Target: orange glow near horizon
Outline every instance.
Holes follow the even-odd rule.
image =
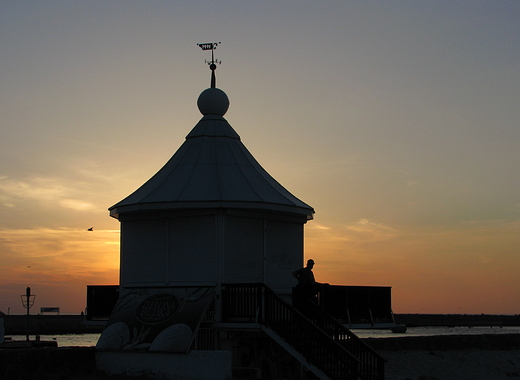
[[[31,287],[33,294],[37,295],[34,308],[30,313],[37,313],[40,307],[61,307],[62,312],[84,312],[86,301],[86,285],[119,284],[119,230],[96,230],[92,231],[71,229],[51,229],[43,228],[31,230],[0,230],[0,245],[3,253],[2,260],[2,280],[0,288],[2,294],[0,310],[17,314],[25,312],[21,304],[20,295],[24,293],[27,286]]]
[[[306,225],[306,258],[312,258],[317,262],[314,270],[317,281],[339,285],[391,286],[394,313],[418,313],[517,314],[518,307],[515,301],[520,298],[520,291],[517,286],[517,259],[516,244],[518,240],[518,224],[497,225],[488,227],[466,226],[459,228],[440,228],[436,231],[409,228],[395,229],[362,220],[350,226],[337,226],[329,228],[322,226],[312,226],[312,221]],[[495,276],[499,271],[500,279]]]
[[[499,226],[473,229],[470,225],[458,230],[441,228],[434,232],[417,229],[391,228],[363,219],[351,225],[325,226],[312,221],[306,224],[306,258],[312,258],[317,262],[314,271],[317,281],[334,285],[391,286],[394,313],[416,313],[517,314],[515,301],[520,295],[520,291],[515,285],[517,281],[515,242],[517,238],[517,225]],[[40,307],[60,306],[63,312],[79,313],[85,309],[86,285],[119,284],[119,230],[41,229],[30,230],[0,230],[0,244],[3,251],[0,310],[17,314],[25,313],[20,300],[26,286],[30,286],[37,299],[32,313],[36,313]],[[490,252],[501,250],[500,261]],[[494,275],[498,270],[501,274],[499,282]]]

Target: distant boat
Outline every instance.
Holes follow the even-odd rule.
[[[394,333],[406,333],[407,329],[406,325],[402,324],[400,324],[391,328],[391,331]]]

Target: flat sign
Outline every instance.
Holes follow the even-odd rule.
[[[48,312],[54,312],[58,313],[60,312],[60,308],[58,307],[41,307],[40,310],[41,313]]]
[[[96,346],[99,349],[104,349],[152,351],[186,352],[188,351],[207,309],[214,297],[214,287],[166,287],[164,288],[145,288],[123,289],[106,326]]]

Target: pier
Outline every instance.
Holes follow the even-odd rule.
[[[30,315],[28,324],[29,330],[29,335],[38,335],[63,334],[80,333],[101,332],[104,326],[85,326],[84,322],[85,318],[83,315]],[[26,335],[27,315],[4,315],[5,336],[14,335]]]

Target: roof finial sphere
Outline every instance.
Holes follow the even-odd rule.
[[[223,116],[227,111],[229,107],[229,100],[225,92],[217,88],[208,88],[201,93],[197,101],[198,108],[203,115],[216,115]]]

